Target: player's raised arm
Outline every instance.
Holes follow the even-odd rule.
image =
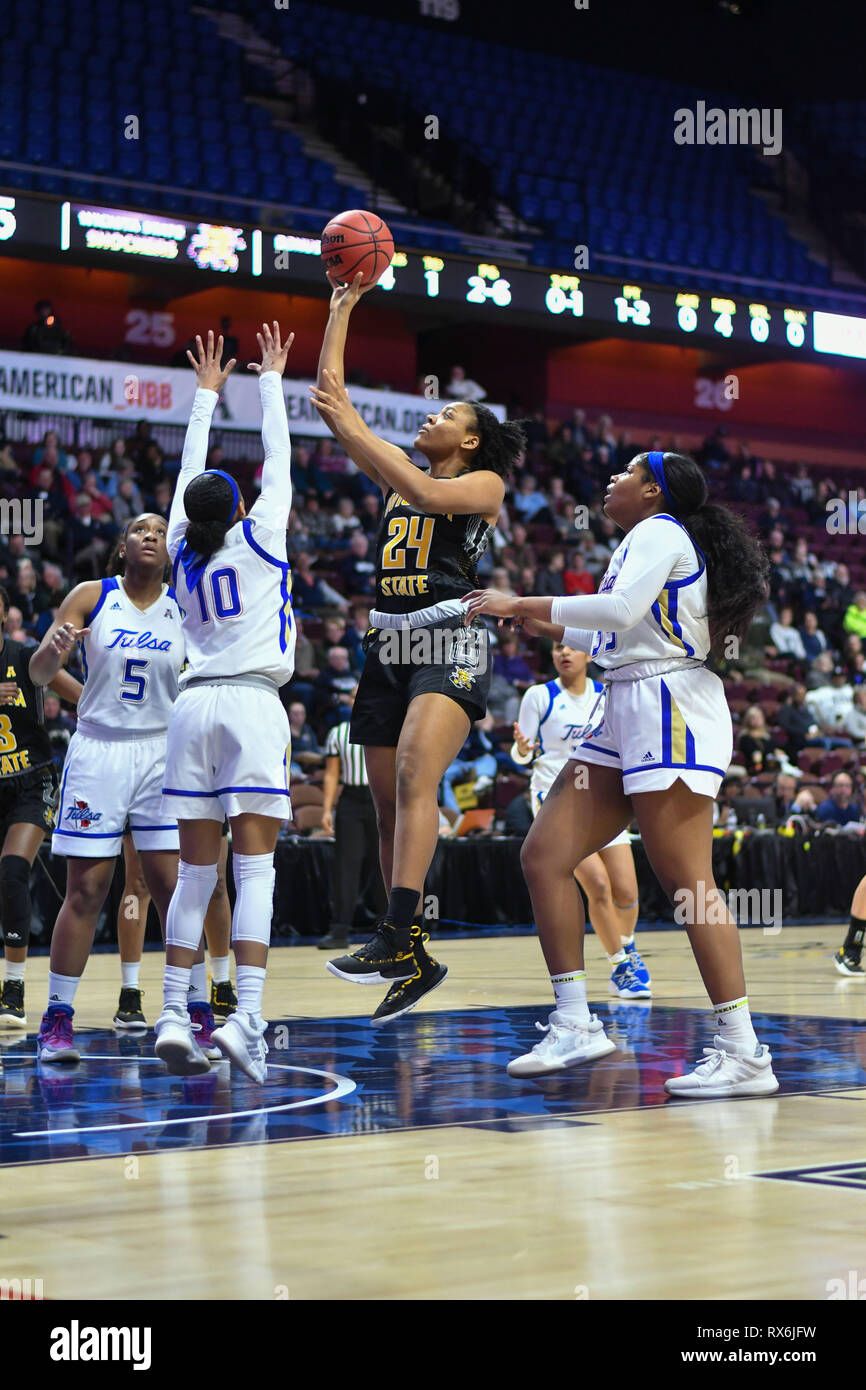
[[[205,469],[210,425],[214,409],[220,392],[236,363],[235,358],[222,367],[223,337],[219,336],[215,344],[213,331],[208,331],[206,348],[200,336],[196,337],[197,357],[188,350],[187,356],[195,371],[197,387],[184,444],[181,467],[172,501],[168,522],[167,537],[167,549],[172,559],[185,534],[187,523],[183,502],[184,493],[189,482]]]
[[[345,377],[344,366],[345,347],[351,311],[365,292],[374,286],[362,286],[363,275],[358,273],[351,284],[335,284],[331,298],[328,318],[317,369],[316,390],[327,391],[332,381],[344,388]],[[337,440],[357,465],[383,492],[387,492],[389,484],[377,471],[375,465],[365,451],[353,452],[353,442],[348,436],[344,437],[336,426],[320,409],[320,413]],[[395,446],[385,445],[389,449]]]
[[[292,499],[292,489],[290,468],[291,444],[287,415],[281,380],[295,335],[290,334],[285,344],[282,343],[279,325],[275,320],[272,328],[265,322],[257,338],[261,354],[261,363],[249,363],[247,368],[259,375],[262,410],[262,434],[264,457],[260,497],[251,510],[251,515],[256,518],[267,508],[274,526],[284,530],[287,525]]]
[[[30,659],[28,670],[31,679],[36,686],[52,685],[58,674],[66,664],[78,641],[88,633],[87,620],[98,602],[102,589],[102,581],[94,580],[80,583],[66,596],[58,611],[56,620],[45,634],[39,647]],[[63,693],[62,698],[69,699],[69,694]]]

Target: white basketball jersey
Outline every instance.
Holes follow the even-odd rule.
[[[184,641],[180,609],[173,591],[164,584],[159,599],[146,610],[141,610],[129,599],[120,576],[102,580],[100,597],[85,624],[91,631],[82,641],[85,673],[84,689],[78,704],[78,729],[99,737],[146,737],[164,734],[178,690],[178,677],[184,661]]]
[[[617,591],[618,578],[632,549],[648,569],[655,563],[666,570],[667,578],[661,588],[651,593],[651,601],[643,617],[625,631],[597,631],[589,653],[600,667],[611,668],[642,661],[677,658],[706,659],[711,647],[707,614],[707,582],[705,562],[684,526],[666,514],[659,514],[637,524],[625,537],[613,555],[595,598]]]
[[[602,683],[588,679],[581,695],[567,692],[557,678],[546,683],[530,687],[523,696],[518,717],[520,732],[532,743],[538,743],[539,749],[532,767],[531,788],[533,798],[546,794],[569,757],[576,739],[592,715],[594,724],[598,722],[603,711],[604,698]]]
[[[180,683],[182,688],[190,677],[225,677],[261,673],[281,686],[293,676],[296,633],[290,601],[291,573],[287,559],[285,527],[258,526],[257,508],[262,508],[260,498],[246,518],[228,530],[223,547],[211,557],[195,589],[189,591],[179,551],[173,566],[173,580],[182,610],[188,664]]]

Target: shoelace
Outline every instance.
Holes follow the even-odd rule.
[[[722,1065],[727,1059],[729,1055],[724,1049],[710,1048],[703,1048],[703,1054],[706,1060],[696,1064],[696,1069],[706,1075],[710,1075]]]

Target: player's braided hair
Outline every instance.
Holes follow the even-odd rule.
[[[670,496],[662,507],[682,523],[706,558],[708,593],[708,619],[712,653],[717,656],[725,655],[725,639],[731,636],[741,639],[749,629],[755,612],[769,595],[769,562],[763,547],[747,526],[744,519],[726,507],[708,502],[708,488],[703,470],[692,458],[678,453],[664,452],[664,474]],[[655,480],[645,452],[638,459],[649,481]]]
[[[225,478],[213,471],[205,471],[197,476],[187,487],[183,497],[185,511],[188,521],[186,540],[190,549],[206,561],[222,547],[233,516],[233,495],[231,486]]]
[[[521,423],[517,421],[500,421],[488,407],[476,402],[467,402],[475,416],[475,423],[481,440],[467,471],[475,471],[481,469],[492,471],[504,478],[508,478],[518,459],[527,447],[527,441]]]

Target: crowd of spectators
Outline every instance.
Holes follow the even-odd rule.
[[[747,443],[731,446],[720,429],[699,452],[715,495],[748,515],[765,541],[771,563],[771,591],[738,655],[723,668],[737,735],[731,786],[720,800],[720,815],[727,825],[749,795],[763,795],[778,774],[792,778],[805,795],[795,811],[828,819],[829,780],[841,767],[820,760],[834,757],[852,780],[852,804],[860,815],[860,749],[866,757],[866,575],[853,548],[827,528],[827,502],[841,494],[835,482],[801,466],[782,467],[753,456]],[[292,598],[297,631],[296,674],[283,693],[293,721],[293,774],[297,780],[319,775],[328,730],[347,718],[364,659],[362,645],[375,586],[375,546],[381,511],[381,494],[331,440],[294,439],[292,469],[295,501],[286,538],[293,574]],[[180,458],[166,455],[145,421],[128,437],[118,436],[105,451],[69,447],[50,428],[36,447],[0,444],[0,492],[41,504],[42,540],[38,546],[20,534],[0,538],[0,580],[11,593],[8,633],[20,640],[39,642],[72,584],[103,575],[110,550],[128,520],[146,509],[167,517]],[[592,423],[577,408],[568,421],[552,424],[537,410],[526,424],[528,443],[479,570],[482,584],[521,594],[566,595],[594,593],[620,537],[602,512],[603,492],[611,473],[644,447],[677,448],[677,440],[633,439],[604,414]],[[527,773],[510,761],[511,727],[525,688],[550,676],[549,646],[493,627],[494,656],[488,720],[473,732],[442,785],[446,810],[481,799],[505,814],[504,795],[522,796]],[[51,704],[52,734],[60,754],[73,721]],[[260,486],[261,466],[239,468],[249,505]],[[846,493],[855,538],[861,488]],[[223,452],[215,443],[209,461],[219,465]]]

